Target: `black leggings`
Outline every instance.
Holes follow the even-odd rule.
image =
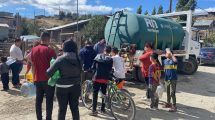
[[[58,120],[65,120],[66,113],[67,109],[67,105],[69,104],[71,112],[72,112],[73,120],[80,120],[79,109],[79,100],[81,88],[80,85],[74,85],[74,86],[67,88],[62,88],[56,87],[56,93],[58,101],[59,107],[58,116]]]
[[[54,95],[55,89],[55,87],[48,86],[47,82],[35,82],[36,88],[36,112],[37,120],[42,120],[42,104],[44,95],[46,95],[46,120],[51,120],[52,118],[53,102]]]

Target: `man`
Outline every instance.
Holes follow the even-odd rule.
[[[10,58],[14,61],[11,65],[10,63],[10,67],[12,71],[12,83],[15,88],[19,88],[20,86],[20,82],[19,75],[22,70],[23,66],[23,54],[21,48],[20,50],[21,44],[22,44],[21,39],[16,39],[14,44],[11,46],[10,51]]]
[[[101,40],[97,43],[94,45],[94,50],[98,53],[96,54],[100,54],[104,53],[104,48],[105,50],[106,43],[105,39],[101,38]]]
[[[52,49],[48,47],[50,39],[50,35],[48,33],[44,32],[41,35],[41,41],[40,45],[36,46],[37,47],[32,48],[31,55],[32,62],[34,67],[34,80],[36,87],[36,112],[37,120],[42,120],[42,105],[44,94],[46,94],[46,120],[51,120],[52,118],[53,101],[55,88],[47,85],[49,84],[47,84],[49,78],[48,77],[46,74],[46,70],[49,68],[51,59],[56,57],[55,51]]]
[[[87,79],[90,80],[91,80],[93,75],[90,74],[89,71],[91,69],[94,59],[95,58],[97,54],[95,50],[93,48],[92,44],[88,39],[85,43],[85,47],[83,47],[80,51],[79,55],[83,64],[83,71],[82,78],[82,82]]]
[[[106,95],[107,85],[110,76],[111,70],[112,72],[113,61],[110,55],[111,51],[111,47],[110,46],[106,46],[105,48],[105,52],[102,54],[98,54],[95,59],[95,61],[93,65],[93,68],[96,70],[93,85],[93,106],[92,113],[89,115],[96,116],[97,114],[97,109],[96,111],[97,105],[98,93],[101,88],[102,95]],[[105,111],[105,101],[103,97],[102,99],[101,112],[104,113]]]
[[[143,99],[147,100],[148,99],[149,101],[150,97],[150,89],[148,88],[149,86],[149,77],[148,79],[149,75],[149,66],[151,65],[150,56],[153,52],[152,45],[150,43],[146,43],[144,48],[144,52],[139,58],[140,61],[142,66],[141,67],[141,71],[143,76],[144,76],[147,89],[146,94],[146,98]]]

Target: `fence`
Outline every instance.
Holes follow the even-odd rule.
[[[0,57],[3,56],[9,56],[9,52],[10,48],[13,43],[0,43]]]

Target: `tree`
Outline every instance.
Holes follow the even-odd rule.
[[[144,14],[144,15],[148,15],[148,11],[146,10]]]
[[[140,5],[137,10],[137,14],[142,14],[142,5]]]
[[[161,5],[160,4],[157,14],[163,14],[163,6]]]
[[[83,28],[81,32],[85,35],[85,37],[89,39],[90,37],[94,43],[98,41],[100,38],[104,38],[104,31],[107,20],[104,16],[100,15],[95,15],[97,16],[94,16],[88,24]]]
[[[156,9],[155,6],[152,12],[152,15],[155,15],[156,13]]]
[[[176,6],[176,11],[181,11],[194,10],[196,8],[197,4],[197,0],[178,0],[178,2]]]
[[[195,9],[197,5],[197,0],[178,0],[178,2],[176,6],[176,11],[184,11],[191,10],[195,10]],[[186,21],[186,16],[180,16],[179,19],[184,21],[185,19]]]
[[[72,18],[72,16],[71,12],[68,12],[66,16],[68,18]]]
[[[59,19],[62,20],[64,19],[66,15],[64,11],[60,11],[59,14]]]
[[[211,44],[215,44],[215,32],[213,32],[213,34],[211,36]]]

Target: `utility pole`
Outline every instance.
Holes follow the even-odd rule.
[[[170,0],[169,9],[169,13],[173,12],[172,11],[172,0]]]
[[[77,33],[79,29],[78,23],[79,24],[78,22],[79,18],[79,13],[78,4],[78,0],[77,1]]]
[[[44,9],[44,17],[45,15],[45,7]]]
[[[33,34],[35,32],[35,28],[36,20],[35,13],[35,9],[34,11],[34,23]]]

